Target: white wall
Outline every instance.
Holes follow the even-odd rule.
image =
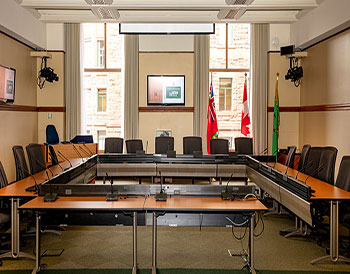
[[[139,50],[142,51],[194,51],[194,35],[140,35],[139,42]]]
[[[291,25],[291,42],[298,47],[304,48],[309,46],[340,31],[350,25],[350,0],[326,0],[321,2],[320,6],[310,11],[296,22]]]
[[[269,35],[270,35],[269,44],[269,50],[272,51],[279,51],[281,46],[285,46],[290,45],[290,24],[270,24]],[[278,43],[274,45],[273,43],[274,39],[278,41]]]
[[[46,25],[38,20],[32,13],[25,9],[21,7],[13,0],[1,0],[0,15],[0,30],[29,45],[36,48],[46,48]]]
[[[46,49],[49,50],[65,50],[64,39],[64,24],[62,23],[47,23],[46,26]]]

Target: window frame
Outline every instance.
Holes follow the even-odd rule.
[[[102,114],[107,113],[107,95],[108,91],[107,93],[107,88],[103,87],[104,88],[97,88],[97,113]],[[99,92],[101,91],[104,90],[105,92],[105,110],[103,111],[104,110],[99,110]],[[102,107],[103,109],[103,106]]]

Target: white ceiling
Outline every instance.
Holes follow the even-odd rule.
[[[226,2],[235,2],[235,0],[114,0],[111,5],[90,5],[84,0],[13,0],[19,3],[22,7],[28,9],[38,17],[41,21],[50,23],[67,22],[230,22],[265,23],[291,23],[297,21],[299,18],[310,10],[318,6],[319,0],[250,0],[251,4],[247,5],[227,5]],[[120,13],[118,19],[99,19],[92,11],[93,8],[100,8],[116,10]],[[218,19],[218,13],[225,14],[231,9],[237,9],[233,14],[234,18],[230,19],[220,16],[222,19]]]

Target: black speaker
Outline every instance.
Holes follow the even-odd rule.
[[[285,46],[280,48],[280,54],[281,56],[286,55],[294,54],[295,52],[295,45],[291,45],[289,46]]]

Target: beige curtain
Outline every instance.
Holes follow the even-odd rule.
[[[206,151],[206,140],[207,118],[207,113],[209,93],[209,50],[210,46],[209,41],[209,35],[195,35],[194,38],[194,88],[193,97],[194,106],[193,125],[193,129],[194,135],[203,137],[202,138],[203,153]]]
[[[125,140],[138,138],[138,95],[139,59],[139,35],[125,35],[124,38],[125,67],[124,84],[124,88],[125,92],[124,97],[124,136]]]
[[[66,117],[66,139],[69,140],[81,133],[81,94],[80,51],[80,24],[76,23],[65,23],[65,77],[64,81],[65,85],[65,95]]]
[[[252,94],[252,131],[254,143],[254,154],[261,154],[267,147],[267,71],[268,35],[268,24],[252,24],[251,31],[251,52],[252,74],[251,78]]]

